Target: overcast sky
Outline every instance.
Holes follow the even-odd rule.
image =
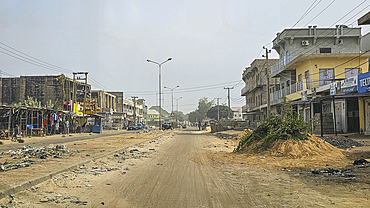
[[[162,88],[166,86],[172,88],[178,85],[181,86],[174,90],[175,98],[182,97],[179,101],[179,110],[187,113],[196,109],[198,99],[206,96],[210,100],[220,96],[220,103],[227,103],[227,92],[224,87],[236,87],[231,92],[231,107],[240,107],[246,104],[239,92],[244,84],[241,80],[242,70],[257,58],[262,58],[261,50],[264,45],[270,48],[277,32],[290,28],[296,24],[295,29],[315,25],[319,27],[334,27],[338,24],[357,26],[357,19],[370,11],[370,1],[358,0],[243,0],[238,1],[218,0],[209,1],[197,0],[180,1],[176,0],[161,1],[125,0],[106,0],[102,1],[88,0],[46,0],[42,1],[26,0],[0,0],[0,53],[2,76],[39,75],[55,75],[63,73],[68,77],[72,77],[72,71],[88,71],[92,88],[108,91],[123,91],[126,97],[137,96],[145,99],[149,107],[157,104],[158,82],[158,65],[146,62],[147,58],[160,63],[170,57],[174,58],[162,66]],[[61,68],[46,69],[20,60],[5,54],[16,55],[9,52],[3,43],[21,52]],[[171,112],[171,97],[170,90],[162,89],[164,93],[164,108]],[[296,23],[312,5],[312,10],[300,21]],[[368,25],[362,28],[363,34],[370,31]],[[274,52],[269,57],[278,58]],[[174,106],[176,111],[176,100]]]

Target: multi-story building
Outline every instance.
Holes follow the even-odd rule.
[[[100,90],[92,90],[91,93],[91,98],[92,102],[96,103],[96,111],[99,112],[108,112],[112,113],[116,111],[116,96],[110,93]]]
[[[159,112],[154,109],[148,109],[147,114],[147,125],[151,126],[155,126],[158,125],[159,119]]]
[[[370,83],[365,81],[370,79],[370,74],[369,72],[358,76],[358,90],[361,95],[366,95],[364,96],[359,97],[359,105],[360,125],[360,131],[367,135],[370,135],[370,95],[369,90],[370,92],[369,84]],[[370,51],[370,32],[369,32],[362,37],[361,46],[361,52],[365,53],[369,53]],[[370,11],[366,14],[358,19],[358,25],[370,25]],[[368,68],[370,68],[370,59],[368,59]],[[367,90],[362,90],[365,88]]]
[[[242,75],[242,79],[245,83],[245,87],[241,91],[241,96],[245,96],[246,101],[246,105],[243,106],[242,109],[246,116],[246,120],[257,123],[266,118],[267,114],[267,79],[270,74],[270,71],[266,65],[266,59],[256,59],[251,63],[250,67],[246,67]],[[277,79],[270,79],[270,87],[274,88],[276,87]],[[270,65],[277,63],[278,59],[270,59],[267,64]]]
[[[232,107],[233,117],[234,120],[244,120],[243,112],[242,111],[242,107]]]
[[[124,111],[124,93],[122,92],[107,92],[109,93],[115,96],[116,96],[115,103],[116,101],[116,112],[123,113]]]
[[[314,117],[318,118],[320,112],[335,121],[336,131],[343,132],[359,132],[359,106],[357,97],[345,95],[357,91],[355,78],[359,74],[367,72],[369,68],[367,63],[370,53],[360,53],[361,33],[361,28],[350,28],[344,25],[339,25],[334,28],[317,28],[316,26],[300,29],[286,29],[279,33],[273,41],[273,49],[276,50],[280,57],[279,61],[271,67],[271,78],[280,78],[278,88],[271,88],[270,100],[271,98],[271,105],[277,107],[283,103],[284,98],[293,103],[300,114],[307,120]],[[329,95],[335,95],[338,85],[337,81],[342,81],[341,97],[336,97],[334,103]],[[333,127],[328,127],[328,133],[333,133]]]
[[[0,103],[3,105],[12,105],[17,104],[20,102],[22,103],[29,98],[36,99],[41,102],[41,107],[45,107],[50,103],[55,109],[59,109],[63,108],[66,110],[71,110],[71,102],[75,94],[75,103],[83,103],[84,99],[85,84],[78,81],[73,81],[73,79],[68,78],[63,74],[59,75],[41,76],[23,76],[12,78],[4,78],[0,79],[0,93]],[[87,92],[87,99],[90,95],[91,85],[86,84]],[[75,88],[74,90],[73,85]]]

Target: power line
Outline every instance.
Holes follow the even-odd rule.
[[[0,52],[4,54],[14,58],[33,65],[57,72],[61,73],[61,70],[72,73],[74,71],[69,69],[52,64],[42,60],[34,57],[12,47],[2,42],[0,42],[1,46],[2,45],[6,47],[0,47],[3,51],[0,50]],[[108,89],[108,88],[98,82],[90,77],[93,81],[93,82],[99,86],[101,86],[104,88]]]
[[[319,34],[317,35],[319,36],[325,32],[331,29],[332,26],[336,24],[342,19],[348,15],[363,4],[366,0],[356,6],[350,11],[348,12],[338,20],[331,25],[330,24],[329,28],[324,30]],[[330,45],[329,40],[327,41],[325,41],[319,44],[315,45],[316,46],[311,48],[305,53],[310,52],[311,52],[316,49],[320,46],[324,44],[327,44],[323,46],[325,46]],[[305,49],[303,48],[296,50],[289,54],[294,57],[297,54],[301,54]],[[356,14],[356,15],[358,14],[370,6],[370,5],[368,5]],[[356,28],[351,28],[353,29],[349,29],[344,35],[349,33],[350,32]],[[324,38],[328,37],[331,34],[327,34]],[[297,33],[298,33],[298,31],[292,35],[293,36]],[[349,21],[348,19],[344,24]]]
[[[313,5],[318,1],[316,0],[315,0],[305,12],[301,17],[291,28],[295,27],[301,20],[309,14],[312,10],[316,8],[316,6],[323,0],[320,0],[313,8]]]
[[[308,24],[314,20],[320,15],[328,8],[337,0],[334,0],[328,5],[320,12],[312,19],[307,23],[304,27],[308,25]]]

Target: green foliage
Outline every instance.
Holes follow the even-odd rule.
[[[201,121],[199,120],[201,116],[200,115],[198,111],[197,110],[190,112],[188,115],[189,121],[192,122]]]
[[[264,121],[261,124],[252,134],[244,136],[240,141],[238,147],[233,151],[240,151],[244,146],[248,146],[255,142],[258,144],[254,147],[257,149],[261,149],[265,150],[269,149],[271,145],[274,141],[281,140],[286,140],[290,139],[299,140],[308,140],[307,135],[310,131],[310,126],[311,122],[305,122],[302,116],[295,111],[290,104],[285,103],[282,108],[280,114],[275,115]]]
[[[53,109],[54,107],[54,105],[51,100],[49,100],[44,107],[49,109]]]
[[[21,106],[25,107],[29,107],[40,108],[41,106],[41,101],[37,101],[36,97],[35,100],[33,97],[29,97],[28,95],[27,100],[24,100],[24,103],[20,102],[18,104],[14,104],[14,107],[21,107]]]
[[[230,116],[232,113],[232,111],[228,106],[224,105],[218,105],[220,106],[215,106],[208,110],[207,114],[207,118],[208,116],[209,118],[217,120],[218,116],[218,107],[220,111],[220,119],[224,118],[228,118],[228,113],[230,109]]]
[[[213,101],[208,101],[208,98],[206,97],[202,97],[204,98],[199,99],[198,104],[198,109],[194,111],[193,111],[188,114],[189,120],[191,122],[201,121],[203,119],[207,118],[207,113],[213,104]]]

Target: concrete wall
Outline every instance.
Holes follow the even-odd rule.
[[[370,51],[370,32],[368,33],[362,37],[361,42],[361,52],[363,52]]]
[[[304,28],[302,29],[287,29],[277,34],[277,37],[273,41],[274,46],[273,47],[277,51],[281,58],[285,58],[288,50],[291,57],[296,56],[300,54],[320,53],[320,48],[331,48],[331,53],[356,53],[360,51],[361,28],[316,28],[315,33],[313,28]],[[309,45],[302,45],[302,40],[308,41]]]

